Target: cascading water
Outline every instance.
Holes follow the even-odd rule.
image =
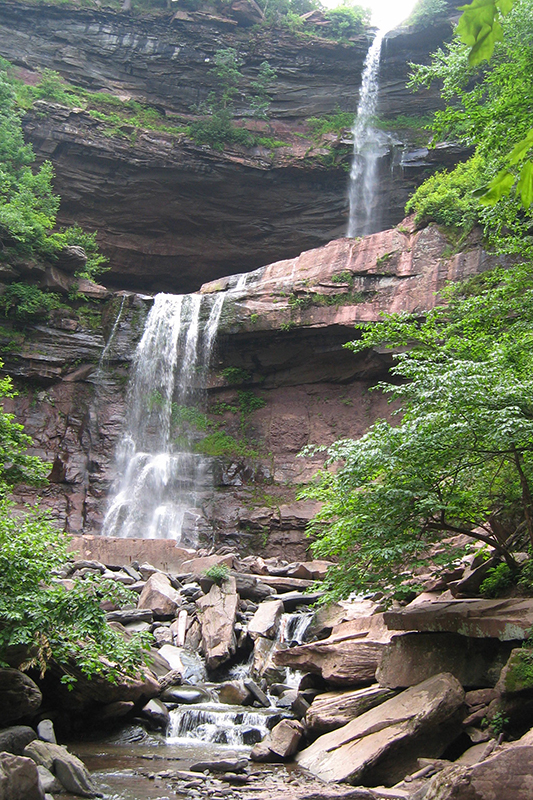
[[[381,49],[384,32],[378,31],[368,51],[363,70],[359,102],[352,130],[354,145],[349,187],[349,212],[348,237],[354,237],[368,234],[378,229],[379,221],[374,202],[375,196],[378,160],[383,151],[379,135],[371,124],[376,112],[379,86],[379,73]]]
[[[268,719],[271,714],[268,710],[258,711],[216,703],[203,703],[190,707],[182,707],[171,712],[171,722],[167,737],[167,744],[174,744],[184,742],[199,741],[210,744],[227,745],[233,747],[248,747],[262,740],[269,732]]]
[[[211,487],[210,460],[193,450],[198,437],[199,408],[202,404],[204,390],[203,379],[209,365],[225,295],[175,295],[161,294],[156,296],[135,355],[127,402],[126,427],[117,451],[117,482],[103,525],[103,534],[108,536],[174,539],[188,545],[196,544],[197,524],[202,515],[198,508],[202,492]]]

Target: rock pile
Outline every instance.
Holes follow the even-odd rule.
[[[48,719],[51,711],[58,721],[83,713],[84,722],[102,726],[136,720],[150,730],[166,732],[171,725],[170,713],[198,705],[198,721],[207,702],[235,708],[235,722],[256,763],[294,760],[309,778],[331,784],[319,797],[457,800],[530,799],[532,785],[533,655],[522,646],[533,623],[533,599],[516,597],[493,600],[470,597],[459,591],[473,571],[469,563],[426,585],[428,590],[407,605],[387,605],[381,595],[308,611],[309,600],[321,596],[314,583],[325,575],[327,562],[284,563],[278,559],[240,558],[233,552],[184,552],[171,572],[140,562],[119,566],[88,559],[72,561],[58,579],[66,584],[85,575],[108,577],[130,587],[139,596],[136,607],[108,609],[108,621],[126,636],[137,630],[153,634],[153,664],[145,675],[113,685],[80,677],[73,691],[66,694],[50,679],[41,685],[14,669],[0,670],[0,703],[4,712],[0,741],[0,786],[23,786],[3,793],[8,799],[41,797],[59,785],[84,797],[97,794],[82,764],[57,743]],[[243,788],[254,781],[246,758],[242,769],[224,768],[217,761],[197,769],[215,775],[213,786],[224,781]],[[243,706],[264,710],[263,726],[242,726]],[[304,782],[290,788],[294,799],[317,797],[316,790]],[[203,784],[205,777],[190,778],[190,774],[178,780]],[[343,791],[337,784],[355,784],[360,789]],[[276,797],[275,784],[265,797]],[[288,680],[287,669],[300,672]],[[307,640],[300,634],[307,625]]]

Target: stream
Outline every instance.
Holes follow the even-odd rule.
[[[107,735],[67,743],[69,750],[84,761],[103,800],[170,800],[174,798],[220,798],[243,797],[243,786],[232,785],[223,773],[190,773],[190,767],[200,762],[244,761],[248,775],[246,786],[251,792],[282,786],[297,768],[293,765],[259,764],[248,760],[253,745],[263,740],[282,718],[293,717],[289,709],[276,706],[276,696],[267,695],[272,703],[268,708],[232,705],[217,702],[217,683],[198,683],[200,658],[191,656],[191,683],[209,699],[202,702],[184,703],[170,707],[170,723],[166,732],[150,732],[139,724],[130,724]],[[303,643],[314,613],[306,609],[300,612],[282,614],[277,640],[287,645]],[[228,677],[233,680],[250,678],[251,660],[231,667]],[[297,687],[302,674],[287,669],[284,684],[288,689]],[[62,793],[64,800],[75,800],[76,796]]]

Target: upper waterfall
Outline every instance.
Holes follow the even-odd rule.
[[[367,53],[362,77],[358,107],[352,130],[354,144],[349,186],[349,219],[347,235],[353,237],[367,234],[375,231],[379,226],[374,202],[377,174],[377,164],[381,151],[378,136],[372,124],[376,113],[379,85],[379,73],[381,49],[384,31],[380,30],[376,35]]]

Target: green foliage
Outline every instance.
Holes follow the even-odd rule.
[[[36,320],[47,316],[51,310],[59,308],[62,304],[60,296],[55,293],[44,291],[35,286],[22,283],[12,283],[5,288],[4,292],[0,297],[0,308],[7,317],[11,312],[17,320],[24,321]]]
[[[251,374],[247,370],[240,367],[235,367],[229,366],[221,371],[221,376],[225,379],[227,383],[234,385],[243,383],[249,381],[251,378]]]
[[[513,577],[513,573],[508,564],[504,563],[500,564],[489,570],[487,576],[482,583],[480,587],[480,593],[484,596],[490,598],[498,597],[505,593],[514,583]]]
[[[227,565],[222,563],[220,564],[215,564],[209,568],[204,572],[204,576],[212,580],[220,587],[229,577],[230,573],[229,569]]]
[[[409,200],[406,206],[406,212],[415,211],[417,224],[433,221],[444,226],[469,231],[479,219],[479,204],[473,194],[474,189],[478,186],[483,174],[483,164],[481,156],[477,155],[465,163],[459,164],[452,172],[444,171],[436,173],[422,183]]]
[[[66,229],[60,233],[49,234],[55,225],[60,198],[53,193],[53,167],[46,161],[38,170],[32,167],[35,159],[31,146],[24,143],[20,116],[33,99],[44,97],[67,103],[70,95],[57,73],[45,70],[40,84],[35,87],[24,87],[11,76],[11,64],[0,58],[0,242],[3,252],[1,257],[8,258],[11,250],[24,254],[38,253],[53,258],[65,245],[76,244],[85,248],[89,259],[83,277],[92,277],[101,271],[106,260],[98,252],[94,234],[86,234],[77,226]]]
[[[30,509],[22,516],[15,512],[12,504],[4,498],[0,500],[0,663],[4,664],[10,648],[24,646],[29,654],[23,668],[38,665],[43,673],[52,660],[64,669],[67,684],[75,680],[72,670],[79,670],[88,677],[100,676],[115,682],[121,674],[135,675],[144,662],[143,651],[148,647],[146,637],[133,636],[129,641],[108,626],[101,604],[103,600],[132,602],[133,597],[114,581],[76,580],[73,588],[68,590],[62,584],[51,581],[52,574],[66,562],[66,548],[70,538],[55,528],[44,513]]]
[[[405,24],[413,27],[418,30],[421,30],[436,22],[440,18],[445,17],[448,9],[446,0],[418,0]]]
[[[84,230],[78,225],[63,228],[60,232],[52,234],[50,238],[60,247],[75,245],[82,247],[87,256],[87,261],[84,269],[76,273],[76,277],[93,280],[108,269],[108,259],[100,253],[96,239],[96,232],[90,233]]]
[[[211,457],[224,457],[232,459],[237,458],[252,458],[257,456],[257,452],[245,441],[237,439],[228,433],[222,430],[216,430],[203,437],[195,446],[195,451]]]
[[[493,716],[489,726],[495,736],[499,736],[504,731],[510,720],[503,712],[496,712]]]
[[[512,2],[505,0],[505,19],[500,20],[497,11],[499,4],[486,0],[475,0],[465,11],[461,20],[470,19],[467,25],[480,34],[480,47],[473,59],[474,46],[461,22],[458,27],[458,38],[450,45],[434,54],[432,63],[428,66],[416,65],[412,84],[429,86],[433,81],[440,81],[447,107],[436,113],[432,129],[438,142],[453,139],[475,149],[475,164],[457,173],[457,168],[441,179],[448,184],[445,193],[448,200],[450,187],[457,192],[469,220],[473,217],[483,225],[491,243],[510,252],[519,249],[531,223],[531,202],[533,198],[533,168],[530,157],[533,146],[533,137],[530,126],[530,110],[533,99],[533,56],[531,50],[522,45],[533,36],[532,0],[518,0],[511,11]],[[489,65],[478,66],[490,54],[488,48],[494,27],[501,29],[494,47],[494,55]],[[439,207],[437,180],[431,187],[436,193],[432,204],[425,198],[429,214]]]
[[[325,17],[329,24],[323,29],[322,34],[329,38],[340,40],[348,39],[357,35],[363,32],[370,19],[370,15],[368,10],[360,6],[346,3],[325,11]]]
[[[352,127],[354,119],[354,113],[337,110],[334,114],[325,115],[321,117],[312,117],[307,120],[307,124],[313,137],[319,139],[323,136],[329,133],[334,133],[338,135],[342,134],[345,130]]]
[[[339,557],[339,567],[331,572],[330,583],[335,594],[402,582],[405,569],[427,562],[430,546],[460,532],[495,548],[513,572],[517,567],[505,541],[524,530],[533,543],[532,491],[533,479],[533,349],[533,280],[528,264],[507,271],[499,270],[480,276],[473,284],[450,290],[449,305],[429,312],[425,321],[409,315],[392,315],[376,326],[361,326],[362,338],[349,346],[356,353],[373,346],[408,349],[394,358],[393,378],[399,385],[381,383],[379,387],[399,403],[401,420],[394,425],[379,419],[359,441],[343,440],[327,448],[328,460],[315,485],[307,488],[301,495],[323,501],[325,505],[310,528],[317,538],[312,548],[317,555]]]

